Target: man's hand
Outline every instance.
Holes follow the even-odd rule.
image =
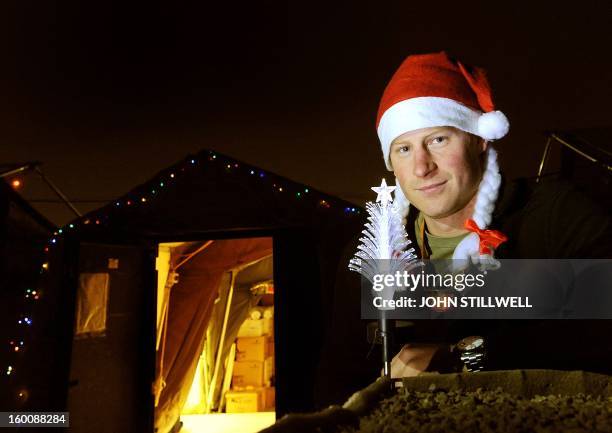
[[[439,344],[406,344],[402,349],[391,361],[391,378],[414,377],[426,371],[437,371],[441,373],[446,373],[454,371],[455,365],[448,346]]]

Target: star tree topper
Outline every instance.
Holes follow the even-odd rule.
[[[372,190],[378,194],[377,197],[376,202],[381,202],[381,206],[386,206],[388,203],[393,201],[391,194],[396,188],[396,186],[391,187],[386,184],[386,179],[383,178],[380,187],[371,187]]]

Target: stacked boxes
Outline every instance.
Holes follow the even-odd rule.
[[[270,386],[274,375],[274,358],[270,351],[273,350],[273,340],[267,336],[259,337],[243,337],[236,340],[237,346],[236,359],[234,366],[232,383],[234,387],[254,386],[252,387]]]
[[[264,362],[269,353],[270,347],[270,337],[266,336],[261,336],[259,337],[247,337],[237,338],[236,343],[236,361],[259,361]]]
[[[273,307],[253,309],[240,328],[236,342],[236,356],[233,368],[231,390],[226,393],[226,413],[253,412],[275,409],[274,369]]]

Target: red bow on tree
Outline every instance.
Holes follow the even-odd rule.
[[[481,230],[473,219],[468,219],[465,223],[465,228],[473,232],[477,233],[480,239],[479,246],[479,251],[482,256],[486,254],[491,255],[493,249],[497,248],[499,245],[508,240],[507,236],[499,231],[493,230]]]

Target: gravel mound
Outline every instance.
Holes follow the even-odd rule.
[[[570,433],[593,432],[612,432],[612,397],[594,396],[581,393],[573,395],[537,395],[529,397],[507,393],[500,388],[489,390],[479,388],[471,391],[438,389],[433,385],[426,391],[417,391],[401,388],[391,396],[382,400],[367,414],[359,419],[359,427],[350,426],[338,427],[336,433],[399,433],[422,432],[426,433],[443,432],[479,433],[494,432],[559,432]]]

